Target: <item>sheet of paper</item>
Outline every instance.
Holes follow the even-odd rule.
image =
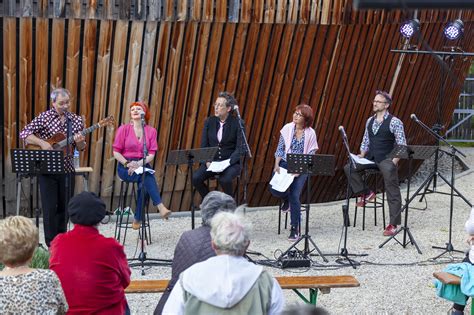
[[[219,173],[223,171],[228,167],[230,166],[230,159],[226,159],[228,160],[218,161],[213,161],[207,169],[207,171],[218,173]]]
[[[280,173],[275,173],[270,182],[270,184],[274,190],[282,192],[285,192],[289,187],[293,181],[294,180],[294,176],[293,174],[289,174],[285,168],[280,167]]]
[[[351,153],[350,155],[352,159],[353,159],[356,164],[375,164],[374,162],[365,158],[362,158],[356,155]]]
[[[134,172],[137,174],[142,174],[143,172],[143,167],[138,167],[140,168],[137,168]],[[155,170],[149,168],[145,168],[145,171],[151,174],[154,174],[155,172]]]

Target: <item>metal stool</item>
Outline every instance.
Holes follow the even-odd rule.
[[[278,213],[279,211],[278,222],[278,235],[282,234],[281,233],[281,222],[282,212],[281,210],[284,203],[283,199],[280,203]],[[302,202],[301,207],[301,213],[304,212],[306,212],[308,208],[308,204],[303,204]],[[289,211],[285,213],[285,222],[284,229],[287,229],[288,217],[288,213],[291,211]],[[299,229],[301,232],[301,220],[300,218]]]
[[[132,211],[132,206],[133,202],[137,205],[137,183],[133,182],[124,181],[120,179],[121,183],[119,197],[119,203],[114,213],[117,215],[116,222],[114,237],[119,243],[120,241],[122,229],[124,229],[123,238],[122,244],[125,245],[125,242],[128,228],[131,227],[130,215]],[[148,205],[149,201],[149,197],[145,198],[144,209],[141,210],[145,213],[144,223],[145,225],[145,239],[147,244],[151,244],[151,232],[149,216]],[[131,184],[131,193],[129,197],[128,192],[130,188]],[[141,233],[141,228],[138,232]]]
[[[383,227],[387,226],[386,225],[385,218],[385,193],[383,185],[383,178],[382,181],[382,188],[381,186],[382,193],[382,197],[380,202],[377,197],[377,192],[379,183],[378,176],[381,172],[377,169],[366,169],[362,175],[364,182],[365,187],[368,187],[368,182],[370,175],[374,175],[375,179],[374,180],[374,184],[375,186],[373,191],[376,193],[374,200],[366,202],[362,208],[363,212],[362,230],[365,230],[365,215],[366,209],[374,209],[374,225],[377,226],[377,209],[382,207],[383,219]],[[356,204],[355,208],[354,219],[354,227],[356,226],[357,212],[358,208]]]

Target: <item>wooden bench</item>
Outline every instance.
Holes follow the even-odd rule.
[[[302,299],[307,303],[315,305],[317,301],[318,289],[322,293],[329,293],[331,288],[338,288],[357,287],[361,285],[355,277],[347,275],[341,276],[315,276],[295,277],[291,276],[283,277],[275,277],[283,289],[291,289]],[[165,291],[168,284],[169,280],[132,280],[128,288],[126,288],[125,293],[129,294],[134,293],[161,293]],[[309,300],[298,290],[309,289]]]
[[[434,272],[433,275],[434,277],[444,284],[455,285],[460,285],[460,282],[461,278],[455,275],[445,272]],[[474,304],[471,298],[471,315],[474,315]]]

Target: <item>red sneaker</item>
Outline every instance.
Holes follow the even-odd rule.
[[[393,225],[389,224],[385,229],[383,233],[384,236],[392,236],[396,234],[397,230],[397,226],[395,225]]]

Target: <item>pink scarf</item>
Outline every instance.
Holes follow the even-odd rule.
[[[304,145],[304,154],[308,154],[311,150],[317,151],[319,147],[318,146],[316,134],[314,129],[310,127],[304,129],[304,138],[305,136]],[[295,128],[295,123],[292,122],[285,125],[280,131],[280,132],[283,137],[285,145],[285,149],[286,153],[290,153],[291,141],[292,141]]]

